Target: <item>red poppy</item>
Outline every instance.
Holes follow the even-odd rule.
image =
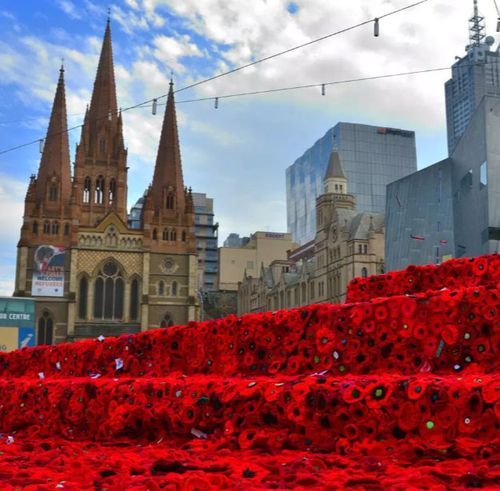
[[[484,402],[491,404],[495,403],[496,401],[500,400],[500,379],[495,378],[486,384],[482,388],[482,394]]]

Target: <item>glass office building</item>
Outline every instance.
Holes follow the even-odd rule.
[[[385,213],[386,186],[391,182],[417,171],[415,136],[414,131],[341,122],[332,128],[286,170],[287,222],[288,231],[292,233],[293,241],[302,245],[314,239],[316,232],[316,198],[323,193],[323,181],[332,147],[335,140],[347,179],[349,192],[355,196],[358,210],[377,213]]]

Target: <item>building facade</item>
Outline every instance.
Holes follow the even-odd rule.
[[[376,213],[356,211],[356,197],[349,192],[347,179],[338,150],[334,147],[330,155],[327,171],[323,180],[324,192],[317,198],[315,210],[316,214],[317,230],[313,244],[307,244],[289,254],[287,260],[275,260],[267,267],[262,266],[258,275],[251,275],[246,272],[238,292],[238,314],[296,307],[313,303],[344,303],[349,281],[358,276],[364,277],[384,272],[384,215]]]
[[[466,54],[455,62],[452,67],[452,77],[445,85],[448,146],[449,155],[452,154],[469,123],[476,109],[485,95],[500,96],[500,56],[499,49],[491,50],[495,41],[493,37],[485,35],[484,17],[479,14],[477,0],[474,0],[474,14],[469,21],[470,28],[469,43],[466,47]]]
[[[195,292],[197,270],[194,227],[194,209],[192,193],[184,187],[172,82],[169,91],[152,184],[146,191],[143,199],[139,228],[130,228],[127,223],[127,152],[123,138],[123,123],[116,96],[110,23],[108,18],[90,105],[87,110],[76,150],[73,176],[70,170],[70,156],[67,132],[64,71],[61,67],[59,79],[38,173],[32,177],[26,194],[24,216],[18,248],[15,290],[16,297],[36,297],[37,342],[58,342],[126,332],[137,332],[151,328],[186,322],[195,318],[198,307]]]
[[[358,208],[365,212],[385,213],[386,185],[417,170],[415,135],[413,131],[347,123],[339,123],[331,129],[286,170],[287,218],[287,227],[296,243],[303,245],[315,238],[316,230],[316,199],[323,191],[323,179],[327,168],[334,140],[348,180],[351,193],[355,196]]]
[[[198,259],[198,289],[202,291],[210,291],[214,290],[217,278],[218,268],[218,224],[214,220],[213,199],[209,198],[204,193],[192,193],[195,213],[195,225],[196,247]]]
[[[471,114],[461,136],[455,144],[449,158],[390,184],[387,193],[386,261],[388,270],[399,270],[411,264],[438,263],[451,257],[469,257],[498,252],[500,240],[500,138],[500,95],[483,95],[477,106],[471,106]],[[473,54],[484,48],[478,36],[478,45],[469,48]],[[471,32],[471,40],[476,33],[482,34],[481,28],[476,26]]]
[[[262,265],[267,266],[275,259],[286,259],[288,251],[292,250],[295,246],[289,233],[263,232],[256,232],[250,236],[250,240],[240,247],[223,247],[219,248],[219,269],[217,287],[218,291],[228,291],[237,292],[239,283],[242,279],[245,273],[252,275],[258,274]]]

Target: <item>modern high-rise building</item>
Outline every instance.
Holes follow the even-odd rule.
[[[198,258],[198,289],[205,291],[209,291],[213,290],[216,282],[218,270],[218,223],[214,223],[213,199],[207,198],[206,194],[200,193],[193,193],[193,198],[195,214],[195,226],[196,246]]]
[[[485,35],[484,17],[479,14],[477,0],[474,0],[474,12],[469,21],[470,26],[469,43],[466,47],[466,54],[452,65],[452,78],[445,84],[448,148],[449,156],[454,151],[476,109],[485,95],[500,95],[500,56],[499,49],[493,50],[491,49],[495,41],[493,37]]]
[[[460,137],[456,140],[449,157],[444,160],[390,184],[387,191],[386,238],[386,265],[388,270],[399,270],[411,264],[423,264],[431,262],[440,262],[450,257],[471,257],[488,253],[499,252],[500,232],[500,93],[490,94],[483,92],[483,96],[472,104]],[[495,42],[492,37],[482,44],[483,34],[482,20],[477,11],[477,2],[474,2],[474,16],[471,20],[470,38],[473,45],[468,47],[468,52],[473,58],[480,55],[488,58],[489,49]],[[487,68],[478,60],[478,65],[470,68],[470,74],[481,73],[478,67]]]
[[[287,218],[287,227],[295,242],[302,245],[314,239],[316,232],[316,199],[323,191],[323,181],[327,168],[329,158],[335,141],[350,187],[350,191],[355,197],[359,209],[368,212],[385,213],[386,187],[388,183],[417,171],[415,136],[414,131],[341,122],[332,128],[286,170]]]

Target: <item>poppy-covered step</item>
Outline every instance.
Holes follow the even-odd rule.
[[[498,370],[500,337],[500,296],[498,288],[472,287],[453,291],[449,290],[406,296],[398,296],[345,305],[320,304],[292,310],[245,315],[239,318],[232,316],[223,319],[147,331],[140,334],[25,349],[0,355],[0,376],[7,377],[57,378],[90,376],[97,377],[124,377],[164,376],[174,372],[189,374],[260,375],[310,373],[327,369],[338,375],[351,373],[364,374],[375,370],[406,374],[428,371],[439,373],[458,373],[468,368],[487,373]]]
[[[356,449],[349,449],[340,441],[336,453],[283,450],[277,453],[251,449],[244,450],[222,448],[208,440],[194,440],[182,446],[160,440],[143,445],[117,440],[112,444],[101,444],[93,442],[70,441],[55,437],[50,440],[18,434],[10,445],[0,438],[0,477],[4,491],[24,490],[35,491],[59,489],[73,491],[104,489],[113,490],[183,491],[208,490],[279,489],[343,491],[347,489],[380,491],[391,490],[412,491],[423,490],[442,491],[473,488],[496,489],[500,486],[500,470],[494,459],[492,450],[486,447],[466,458],[457,457],[453,452],[441,450],[430,452],[400,441],[395,445],[384,442],[368,442]]]
[[[391,272],[386,274],[354,279],[348,284],[346,300],[348,303],[363,302],[374,298],[416,293],[446,288],[451,290],[474,286],[496,286],[500,281],[500,255],[494,254],[472,258],[451,259],[439,265],[411,266],[401,271]]]
[[[476,452],[479,447],[500,444],[499,420],[500,416],[500,376],[483,374],[438,376],[425,374],[408,377],[386,375],[333,377],[326,374],[313,374],[308,376],[288,377],[228,378],[202,375],[133,379],[64,379],[35,381],[31,379],[0,380],[0,433],[11,435],[21,431],[28,435],[46,438],[60,436],[70,439],[84,439],[111,442],[121,439],[144,441],[174,438],[201,438],[217,441],[225,447],[245,449],[256,448],[279,450],[285,448],[335,451],[340,440],[353,449],[367,440],[378,441],[406,442],[420,448],[458,452],[462,455]]]

